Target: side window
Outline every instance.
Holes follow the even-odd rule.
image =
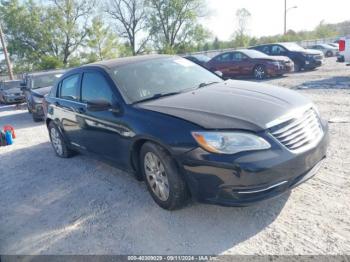
[[[95,100],[103,100],[107,101],[111,104],[113,104],[113,93],[109,84],[105,78],[101,73],[95,72],[86,72],[88,73],[84,73],[83,77],[82,86],[82,102],[86,103],[87,102]]]
[[[77,74],[66,78],[61,82],[60,87],[60,98],[70,100],[79,100],[79,74]]]
[[[260,51],[266,54],[270,54],[270,47],[268,46],[263,46]]]
[[[232,53],[226,53],[224,54],[223,54],[217,57],[216,60],[217,61],[224,62],[228,62],[232,60]]]
[[[275,55],[279,55],[285,53],[286,51],[283,47],[276,45],[272,46],[272,48],[271,53]]]
[[[234,52],[236,53],[232,53],[232,61],[239,62],[243,61],[243,60],[248,58],[247,56],[242,53],[238,52]]]

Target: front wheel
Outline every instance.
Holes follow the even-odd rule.
[[[329,50],[326,54],[326,57],[332,57],[333,55],[334,54],[330,51]]]
[[[73,156],[74,153],[75,152],[70,149],[69,148],[63,137],[61,133],[57,127],[53,122],[50,122],[48,127],[49,131],[50,138],[52,146],[57,156],[61,157],[62,158],[68,158],[72,156]]]
[[[140,154],[142,174],[143,173],[148,190],[156,203],[161,207],[168,210],[172,210],[177,209],[183,206],[188,198],[188,193],[186,184],[177,167],[174,160],[171,157],[163,148],[156,144],[148,142],[143,145]]]
[[[254,75],[255,79],[260,80],[262,80],[266,78],[267,77],[267,73],[265,67],[261,65],[259,65],[255,67],[254,71]]]

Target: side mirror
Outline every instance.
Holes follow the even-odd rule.
[[[220,77],[223,77],[223,73],[220,71],[215,71],[214,73]]]
[[[119,104],[113,105],[109,102],[105,100],[94,100],[92,101],[88,101],[87,104],[87,110],[93,112],[106,111],[110,111],[114,113],[120,113],[121,111],[120,105]]]
[[[107,101],[103,100],[95,100],[91,101],[88,101],[87,104],[87,110],[90,111],[94,112],[99,111],[105,111],[111,108],[111,104]]]

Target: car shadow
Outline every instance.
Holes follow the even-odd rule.
[[[295,89],[350,89],[350,77],[346,76],[337,76],[329,78],[320,80],[309,81],[305,82],[300,85],[296,86]]]
[[[2,208],[0,218],[0,254],[152,254],[220,254],[253,237],[270,225],[279,215],[289,197],[289,193],[253,206],[242,208],[232,208],[193,203],[180,210],[170,212],[159,208],[152,200],[144,184],[135,180],[133,176],[87,156],[79,155],[70,159],[62,159],[55,156],[49,142],[0,154],[1,161],[0,170],[0,204]]]

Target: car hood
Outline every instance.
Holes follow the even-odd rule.
[[[315,49],[304,49],[307,51],[304,53],[308,54],[313,55],[319,55],[324,54],[320,51]]]
[[[277,61],[290,62],[291,60],[291,59],[285,56],[274,56]]]
[[[44,87],[35,89],[31,89],[31,92],[35,95],[41,97],[45,97],[43,96],[47,94],[51,91],[52,87],[53,86],[47,86],[49,87]]]
[[[136,105],[137,107],[169,115],[186,120],[207,129],[238,129],[256,131],[265,130],[271,122],[290,113],[291,111],[311,104],[310,100],[306,98],[294,91],[269,85],[243,81],[230,80],[218,84],[202,88],[197,90],[155,100],[144,102]]]
[[[21,89],[18,87],[17,88],[13,88],[2,91],[5,93],[3,94],[13,94],[22,93]]]

